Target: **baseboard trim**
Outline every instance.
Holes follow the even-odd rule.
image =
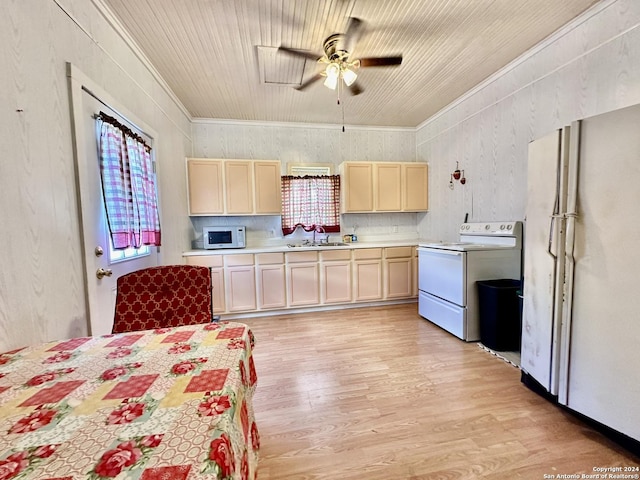
[[[417,298],[404,299],[392,301],[387,300],[376,302],[351,303],[294,308],[267,310],[260,310],[248,312],[230,313],[222,313],[218,314],[222,320],[262,317],[295,314],[324,311],[349,309],[369,307],[382,307],[392,305],[417,303]]]

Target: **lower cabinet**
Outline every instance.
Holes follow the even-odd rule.
[[[364,248],[354,250],[354,272],[353,277],[354,301],[368,301],[379,300],[383,298],[382,279],[382,248]]]
[[[412,255],[412,297],[418,297],[419,292],[418,279],[418,252],[416,247],[412,247],[413,254]]]
[[[237,254],[235,255],[225,255],[224,259],[227,307],[227,311],[234,312],[252,310],[256,310],[256,293],[255,270],[253,254]]]
[[[262,253],[255,255],[256,267],[258,308],[263,309],[286,308],[286,276],[283,253]]]
[[[212,310],[214,314],[222,313],[226,311],[225,291],[224,284],[224,272],[223,268],[211,268],[212,284],[212,296],[213,308]]]
[[[385,248],[384,270],[385,286],[385,298],[408,298],[412,296],[412,291],[413,277],[412,272],[413,256],[413,247],[393,247]]]
[[[286,266],[288,289],[287,287],[288,306],[292,307],[316,305],[320,304],[319,287],[319,278],[318,255],[318,251],[305,251],[303,252],[293,252],[285,254],[286,260]]]
[[[186,264],[191,265],[205,266],[211,268],[212,288],[212,310],[214,314],[223,313],[226,311],[224,277],[223,260],[223,256],[213,255],[208,256],[190,256],[186,257]]]
[[[224,254],[189,256],[185,257],[186,264],[207,266],[211,268],[212,276],[213,311],[217,314],[316,306],[415,298],[417,294],[417,259],[415,246],[401,247],[310,250],[248,254]]]
[[[352,285],[351,250],[336,250],[332,251],[321,251],[320,256],[321,274],[320,272],[321,284],[321,300],[323,304],[349,303],[353,300]]]

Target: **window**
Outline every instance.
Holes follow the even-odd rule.
[[[283,176],[281,180],[282,184],[282,230],[284,235],[292,234],[299,225],[306,231],[311,231],[317,228],[322,227],[326,233],[335,233],[340,232],[340,178],[337,174],[329,176],[307,176],[303,177]]]
[[[295,176],[314,176],[333,175],[333,164],[327,163],[287,163],[287,171],[288,175]]]
[[[161,235],[159,219],[155,173],[151,156],[151,149],[140,136],[113,118],[101,112],[97,119],[97,127],[99,131],[99,147],[101,180],[107,220],[113,249],[118,250],[137,249],[145,245],[160,245]],[[123,253],[123,258],[127,258],[127,253]],[[130,253],[129,258],[135,254]]]
[[[118,249],[118,250],[113,247],[113,242],[109,238],[109,262],[110,264],[124,261],[149,255],[150,253],[150,246],[144,245],[138,248],[130,247],[123,249]]]

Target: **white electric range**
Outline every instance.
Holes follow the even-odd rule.
[[[476,341],[480,339],[480,324],[478,310],[478,296],[476,282],[484,280],[509,279],[519,280],[521,276],[522,246],[522,222],[493,222],[463,223],[459,231],[459,242],[449,243],[420,243],[418,248],[419,262],[419,314],[428,320],[465,341]]]

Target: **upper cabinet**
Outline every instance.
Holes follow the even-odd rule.
[[[253,178],[254,174],[252,166],[252,162],[240,160],[226,160],[224,164],[225,213],[231,215],[245,215],[254,213],[253,182]]]
[[[190,215],[224,214],[223,179],[223,164],[221,160],[188,159],[187,164],[188,203]]]
[[[382,212],[395,212],[402,211],[402,167],[400,163],[381,163],[373,163],[373,168],[374,210]]]
[[[187,163],[189,215],[281,215],[280,161],[270,161],[202,159],[188,158]]]
[[[345,162],[340,165],[340,169],[342,178],[341,192],[342,200],[342,212],[366,212],[373,211],[374,207],[373,192],[373,167],[371,162]]]
[[[282,205],[281,200],[281,166],[279,161],[253,161],[254,170],[255,200],[255,214],[281,214]]]
[[[428,167],[426,163],[408,162],[343,162],[340,167],[343,180],[342,187],[342,213],[373,212],[409,212],[428,211]]]
[[[426,163],[402,163],[402,181],[403,195],[402,210],[415,212],[428,210],[428,167]]]

